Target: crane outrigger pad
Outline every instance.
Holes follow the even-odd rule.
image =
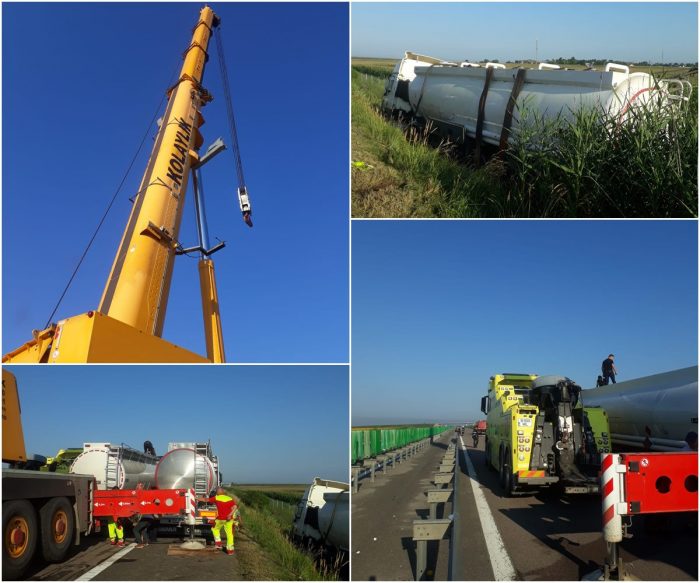
[[[34,339],[15,350],[3,356],[2,363],[168,363],[172,362],[187,363],[209,363],[208,359],[171,343],[161,338],[141,331],[120,321],[98,312],[93,311],[60,321],[58,324],[36,334]]]

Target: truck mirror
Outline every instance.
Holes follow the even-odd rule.
[[[484,396],[481,400],[481,411],[485,414],[487,414],[489,410],[489,405],[490,405],[488,396]]]

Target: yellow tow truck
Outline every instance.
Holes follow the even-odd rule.
[[[507,496],[536,487],[561,486],[565,493],[595,493],[599,492],[598,473],[600,466],[600,454],[610,452],[610,437],[607,413],[601,407],[584,407],[581,398],[581,388],[567,377],[550,375],[540,376],[534,374],[504,373],[490,377],[488,394],[481,399],[481,409],[487,416],[485,452],[486,465],[499,471],[500,483]]]

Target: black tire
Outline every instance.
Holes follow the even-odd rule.
[[[504,453],[503,448],[499,448],[499,484],[501,488],[505,489],[505,483],[504,460]]]
[[[492,469],[493,469],[490,462],[490,448],[489,443],[487,437],[485,440],[485,451],[484,462],[487,468]]]
[[[504,454],[503,473],[503,484],[502,484],[506,497],[509,497],[513,495],[514,491],[512,468],[510,461],[510,452]]]
[[[38,521],[34,507],[27,500],[14,500],[2,504],[3,526],[3,541],[2,576],[3,580],[15,580],[20,578],[31,561],[36,551],[38,540]],[[21,542],[17,540],[23,538]]]
[[[59,562],[63,560],[73,541],[75,526],[75,520],[73,508],[67,497],[52,498],[44,504],[40,511],[41,535],[41,549],[43,558],[48,562]]]

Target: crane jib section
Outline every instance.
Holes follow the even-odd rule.
[[[200,109],[212,98],[201,85],[212,26],[219,23],[211,8],[205,7],[194,30],[191,44],[185,53],[179,80],[169,91],[168,105],[116,256],[99,307],[99,311],[148,334],[161,336],[164,323],[187,187],[190,168],[198,159],[197,150],[201,147],[203,139],[198,129],[204,122]]]

